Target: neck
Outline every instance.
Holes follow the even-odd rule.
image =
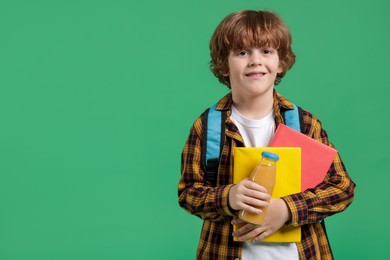
[[[246,117],[253,119],[260,119],[267,115],[273,108],[273,90],[258,96],[245,96],[235,95],[232,93],[233,104],[240,113]]]

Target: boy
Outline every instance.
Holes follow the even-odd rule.
[[[201,162],[203,130],[202,122],[205,112],[195,122],[182,152],[181,177],[178,185],[180,206],[204,220],[196,259],[333,259],[324,227],[320,222],[326,217],[344,210],[353,200],[355,184],[351,181],[338,154],[335,159],[322,183],[311,189],[278,199],[271,199],[265,188],[246,179],[233,186],[233,152],[235,147],[255,147],[268,146],[275,130],[280,123],[284,123],[283,115],[284,111],[293,109],[292,103],[273,90],[295,61],[295,56],[291,49],[291,36],[286,26],[280,18],[272,12],[248,10],[234,13],[226,17],[217,27],[210,41],[211,69],[219,81],[230,88],[231,92],[218,102],[217,109],[225,113],[225,135],[219,163],[216,183],[212,183],[207,177]],[[334,147],[328,140],[326,132],[322,129],[321,122],[308,111],[302,110],[302,132],[307,135],[327,145]],[[301,226],[302,238],[299,243],[262,243],[261,241],[284,225]],[[258,207],[268,206],[268,212],[264,223],[260,227],[247,223],[233,234],[232,224],[236,224],[242,221],[236,218],[238,211],[242,209],[255,213],[261,213]],[[233,241],[233,236],[239,237],[240,242]]]

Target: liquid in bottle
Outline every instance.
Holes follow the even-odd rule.
[[[263,151],[262,154],[262,158],[250,175],[249,179],[253,181],[266,188],[268,193],[272,195],[276,180],[276,163],[279,159],[278,155],[268,152]],[[259,225],[263,223],[267,212],[267,207],[257,207],[262,210],[262,213],[258,214],[248,212],[244,210],[240,210],[238,215],[240,219],[250,223]]]

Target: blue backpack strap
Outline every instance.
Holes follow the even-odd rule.
[[[290,110],[286,110],[284,113],[285,124],[289,127],[292,128],[297,131],[301,132],[301,119],[300,110],[296,105],[292,105],[294,106],[294,109]]]
[[[225,134],[225,119],[226,115],[223,111],[216,110],[217,103],[204,112],[203,121],[202,158],[202,166],[205,174],[204,178],[205,182],[209,185],[215,186],[216,184],[218,172],[219,160]]]
[[[206,153],[206,166],[208,165],[208,161],[211,159],[215,159],[215,158],[219,159],[220,155],[221,133],[221,123],[222,115],[221,111],[217,110],[216,109],[217,104],[216,104],[211,107],[210,108],[208,112],[207,125],[207,130]]]

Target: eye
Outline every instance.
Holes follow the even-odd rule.
[[[263,48],[263,53],[266,54],[272,54],[276,51],[272,48],[265,48],[264,50]]]
[[[249,55],[249,52],[246,50],[241,50],[237,52],[236,55],[239,56],[245,56]]]

